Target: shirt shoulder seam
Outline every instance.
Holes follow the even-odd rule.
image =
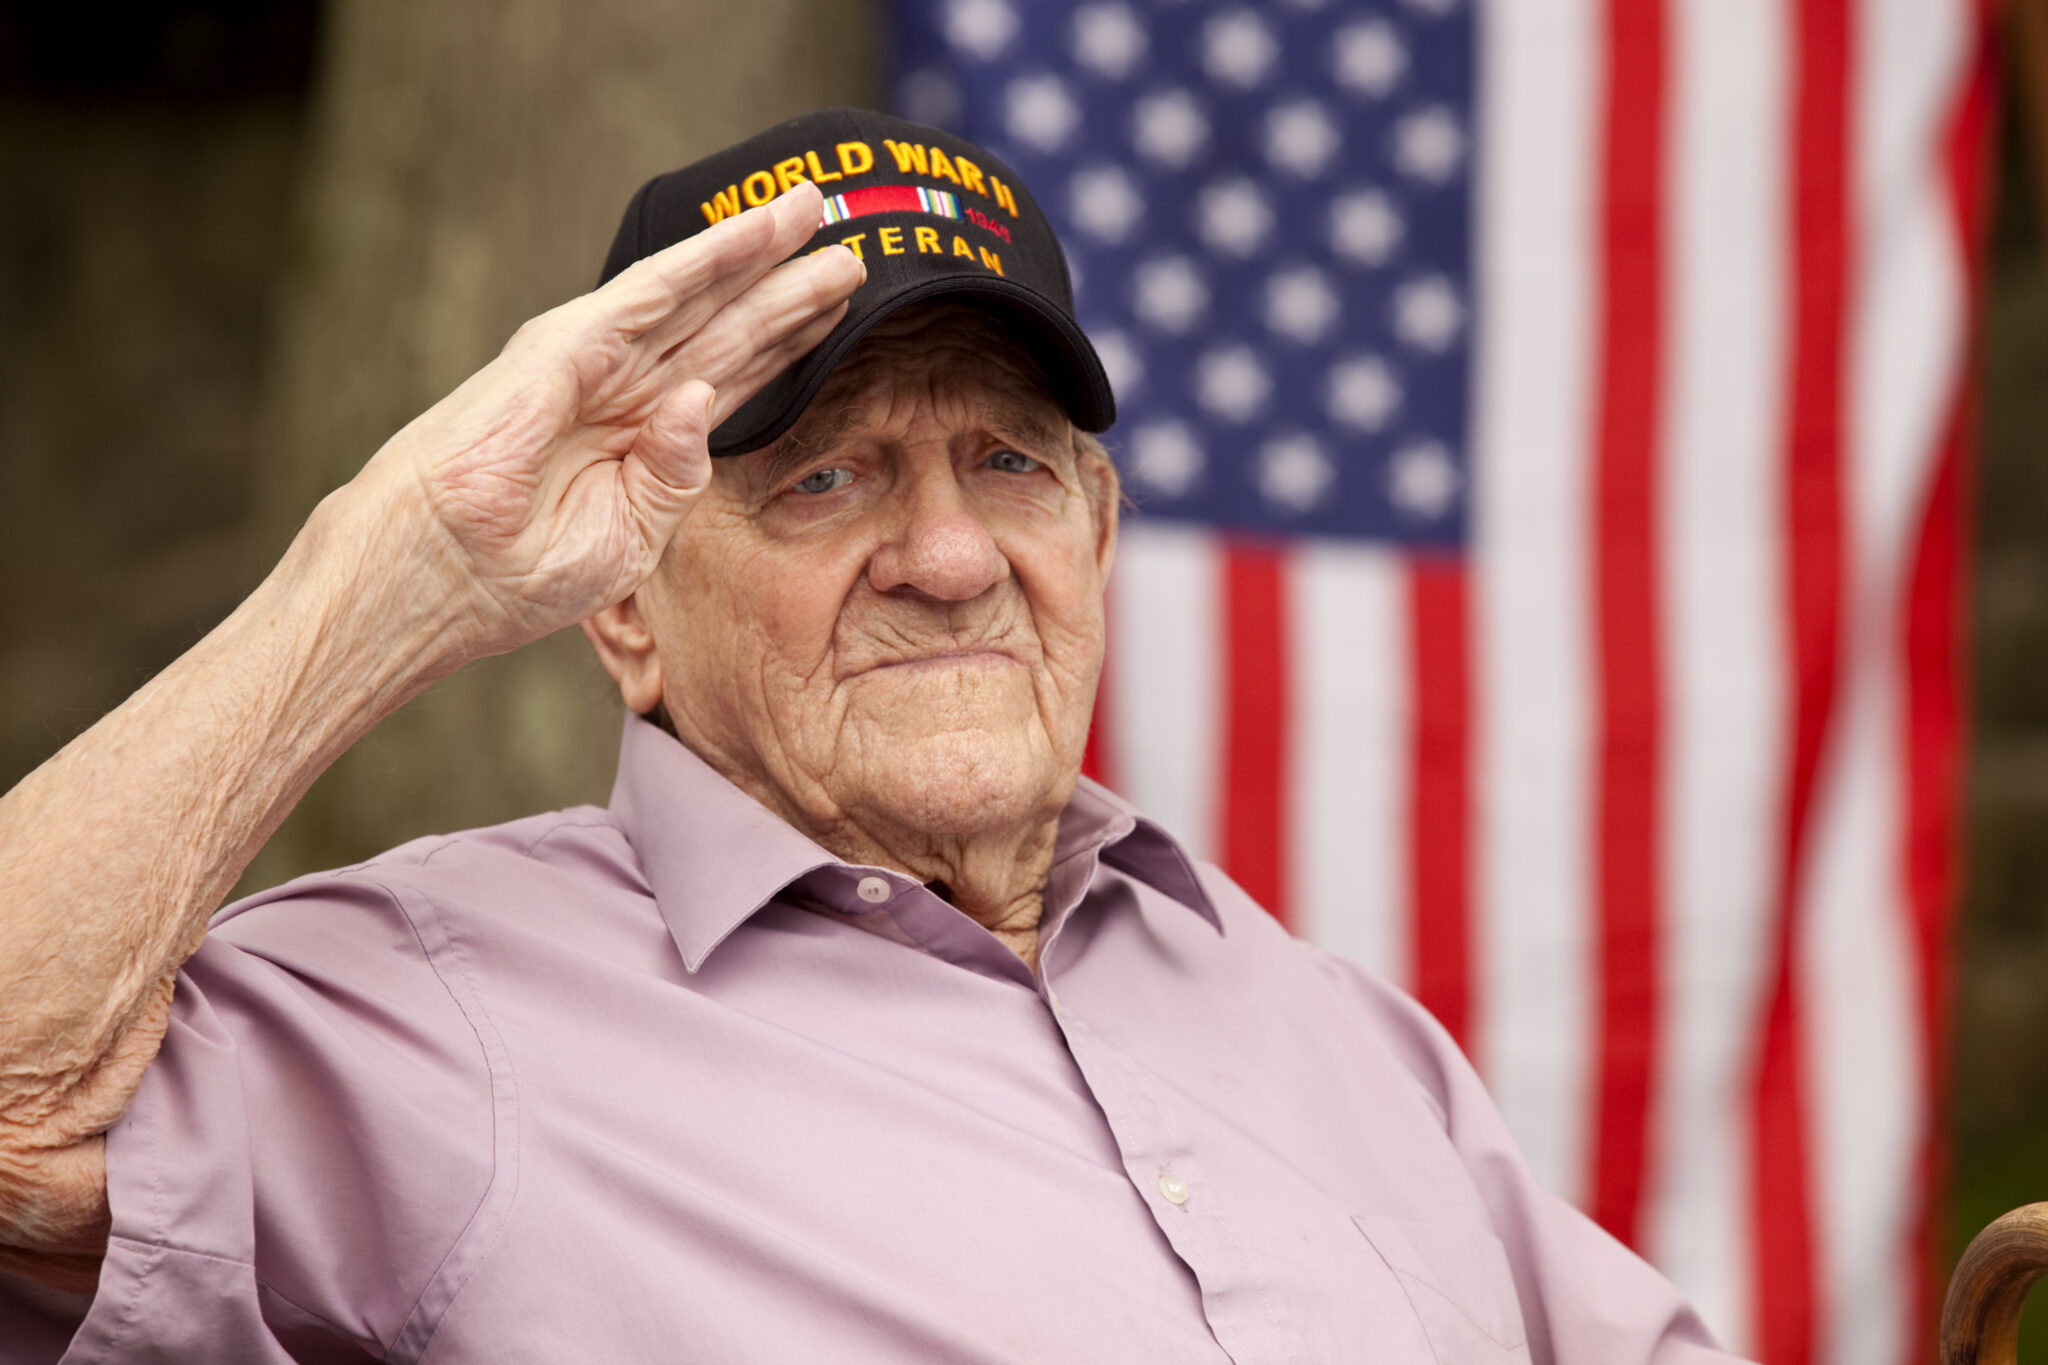
[[[622,831],[617,821],[601,811],[590,817],[551,822],[511,851],[522,857],[532,858],[541,847],[558,834],[569,831],[595,829]],[[472,846],[472,841],[459,834],[451,834],[432,841],[431,845],[418,853],[415,865],[423,866],[447,852]],[[350,870],[366,872],[374,871],[378,863],[372,862]]]

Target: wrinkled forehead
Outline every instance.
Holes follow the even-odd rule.
[[[906,308],[867,335],[842,363],[790,431],[767,450],[814,453],[851,436],[900,421],[920,410],[949,422],[990,426],[1049,449],[1069,446],[1074,430],[1049,380],[1028,351],[1007,330],[1001,317],[965,303],[943,302]]]

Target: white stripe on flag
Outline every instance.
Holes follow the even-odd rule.
[[[1296,931],[1411,989],[1409,975],[1408,758],[1410,739],[1406,570],[1398,556],[1379,548],[1306,541],[1292,558],[1289,638],[1294,641],[1289,772],[1293,774],[1291,847]]]
[[[1926,1047],[1917,1025],[1917,951],[1909,932],[1901,837],[1906,763],[1898,643],[1909,560],[1964,346],[1965,273],[1948,194],[1943,134],[1965,47],[1960,0],[1866,0],[1856,8],[1852,150],[1853,258],[1846,421],[1850,476],[1845,492],[1849,583],[1846,691],[1803,920],[1800,965],[1813,1023],[1807,1069],[1815,1090],[1811,1138],[1821,1275],[1818,1309],[1822,1362],[1905,1361],[1918,1352],[1909,1330],[1913,1241],[1903,1223],[1930,1101]]]
[[[1127,526],[1121,536],[1111,586],[1110,612],[1114,654],[1109,666],[1111,769],[1124,795],[1201,858],[1214,858],[1220,779],[1219,742],[1224,730],[1219,689],[1223,673],[1218,545],[1209,531],[1156,522]]]
[[[1685,1291],[1724,1342],[1739,1349],[1751,1340],[1749,1090],[1763,986],[1775,952],[1771,913],[1783,843],[1782,812],[1772,802],[1782,768],[1784,669],[1780,539],[1790,215],[1785,192],[1790,128],[1786,26],[1780,0],[1722,0],[1720,4],[1671,6],[1669,326],[1662,521],[1667,537],[1661,616],[1666,654],[1668,750],[1661,979],[1665,986],[1645,1233],[1647,1254]]]
[[[1809,1152],[1817,1229],[1819,1361],[1902,1361],[1908,1297],[1896,1276],[1906,1190],[1912,1177],[1919,1116],[1921,1048],[1912,1016],[1913,990],[1899,881],[1897,756],[1892,729],[1897,689],[1868,654],[1857,661],[1823,786],[1798,942],[1799,990],[1809,1009],[1805,1069],[1813,1100]]]
[[[1476,217],[1477,311],[1483,320],[1474,355],[1475,563],[1474,727],[1480,837],[1475,854],[1475,1047],[1495,1098],[1541,1180],[1569,1200],[1583,1194],[1591,1071],[1588,780],[1589,659],[1586,471],[1590,397],[1588,302],[1593,296],[1598,27],[1589,0],[1517,0],[1480,7],[1478,22],[1482,72]]]

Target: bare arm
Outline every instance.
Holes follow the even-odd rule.
[[[127,1107],[165,1032],[175,971],[199,946],[209,917],[268,836],[324,768],[406,699],[471,659],[516,647],[621,599],[645,581],[710,469],[704,441],[718,420],[835,325],[862,272],[841,248],[772,268],[809,238],[820,212],[816,192],[807,186],[639,264],[602,289],[528,323],[492,364],[392,439],[351,483],[324,500],[271,575],[218,629],[0,800],[0,1265],[65,1288],[91,1288],[107,1241],[108,1215],[102,1134]]]

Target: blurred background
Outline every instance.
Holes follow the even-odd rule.
[[[492,356],[517,323],[592,284],[619,210],[636,184],[786,116],[824,104],[881,104],[885,67],[881,16],[853,0],[450,4],[170,3],[134,11],[13,3],[0,10],[0,595],[0,786],[10,786],[204,633],[256,583],[311,507],[407,420]],[[2048,102],[2048,81],[2005,45],[1977,370],[1982,399],[1972,499],[1966,868],[1957,934],[1944,1255],[2005,1207],[2048,1197],[2048,646],[2048,145],[2028,134],[2027,99]],[[513,656],[476,665],[415,701],[329,771],[243,879],[245,892],[426,834],[606,796],[617,738],[616,699],[577,636],[567,633]],[[2026,1356],[2048,1362],[2048,1311],[2035,1309]]]

